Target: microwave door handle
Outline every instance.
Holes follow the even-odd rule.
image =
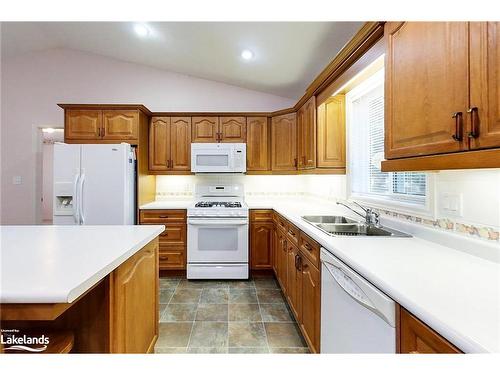
[[[79,183],[79,195],[78,199],[79,203],[79,209],[80,223],[82,226],[85,222],[85,218],[83,214],[83,201],[84,187],[85,177],[85,173],[82,173]]]

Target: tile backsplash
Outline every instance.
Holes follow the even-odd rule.
[[[434,183],[436,214],[434,219],[426,218],[394,212],[389,210],[380,210],[380,214],[443,231],[447,231],[488,241],[500,242],[500,169],[492,170],[442,171],[434,174]],[[195,176],[157,176],[157,200],[174,199],[193,199],[194,185],[200,181],[210,181],[216,183],[232,183],[236,182],[244,184],[246,196],[256,198],[273,198],[298,197],[322,199],[330,202],[347,197],[347,179],[345,175],[243,175],[239,176],[231,175],[199,175]],[[442,210],[440,198],[443,192],[461,195],[462,208],[460,213],[455,215],[448,214]]]

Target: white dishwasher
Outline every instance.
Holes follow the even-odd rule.
[[[395,353],[396,349],[395,308],[395,302],[322,247],[321,252],[322,271],[321,276],[321,353]]]

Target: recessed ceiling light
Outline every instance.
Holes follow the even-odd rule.
[[[251,60],[254,56],[253,52],[247,49],[246,49],[241,52],[241,57],[245,60]]]
[[[138,36],[143,37],[145,37],[149,35],[150,34],[150,30],[149,29],[146,25],[142,24],[135,24],[134,26],[134,30]]]

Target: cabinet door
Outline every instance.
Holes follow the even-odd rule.
[[[287,246],[286,235],[282,231],[278,231],[278,242],[277,261],[278,275],[278,279],[281,285],[282,290],[286,295],[287,287]]]
[[[259,222],[251,224],[250,233],[250,265],[252,270],[272,269],[272,264],[271,254],[273,224],[272,222]]]
[[[272,170],[281,171],[287,171],[296,170],[297,164],[297,142],[296,119],[296,113],[272,117],[272,127],[271,125],[272,134],[271,138],[272,144],[272,151],[271,155],[272,159]]]
[[[204,143],[217,142],[219,137],[218,136],[218,124],[219,120],[218,117],[192,117],[192,143]]]
[[[274,273],[277,277],[277,259],[278,239],[277,230],[274,223],[273,224],[272,237],[271,242],[272,246],[271,247],[271,256],[272,268],[274,272]]]
[[[300,324],[306,340],[313,352],[317,353],[320,349],[320,314],[321,310],[320,305],[321,301],[320,294],[320,272],[306,257],[301,256],[302,261],[301,270],[301,278],[302,286],[301,290],[302,304],[302,314]]]
[[[500,147],[500,22],[471,22],[470,27],[470,80],[471,84],[470,93],[470,100],[471,108],[469,113],[471,128],[470,148],[476,149],[496,147]]]
[[[171,119],[168,117],[153,117],[150,122],[149,133],[149,170],[154,171],[163,171],[169,169],[170,151],[170,123]]]
[[[153,350],[153,345],[157,336],[158,312],[158,241],[155,239],[130,258],[112,273],[110,279],[112,290],[110,296],[113,300],[112,306],[116,306],[110,311],[112,324],[111,326],[113,339],[110,343],[110,353],[145,353]]]
[[[400,352],[407,354],[441,353],[460,353],[460,351],[442,337],[427,326],[404,309],[401,307],[400,322]]]
[[[302,284],[301,280],[300,263],[299,251],[297,247],[287,241],[288,248],[287,251],[287,292],[286,294],[289,305],[297,321],[301,320],[301,315],[302,310],[301,305]]]
[[[386,48],[385,83],[385,155],[387,159],[454,152],[466,149],[468,141],[465,132],[466,111],[468,107],[468,24],[464,22],[390,22],[385,24]]]
[[[170,169],[177,171],[191,171],[191,117],[172,117],[170,127],[171,131],[170,144]]]
[[[108,110],[103,111],[103,123],[101,136],[103,140],[115,140],[119,141],[134,140],[138,140],[139,116],[138,111]]]
[[[247,171],[264,171],[269,170],[270,162],[268,122],[267,117],[247,117]]]
[[[102,126],[102,112],[99,110],[81,110],[67,109],[65,112],[65,139],[88,140],[98,140],[100,136],[100,130]]]
[[[219,117],[219,131],[220,133],[219,138],[221,142],[236,143],[242,143],[246,142],[247,134],[247,121],[246,117]]]
[[[298,144],[298,169],[312,169],[316,167],[316,114],[315,97],[313,96],[302,106],[297,114]]]
[[[346,164],[345,131],[345,95],[337,95],[328,99],[317,108],[317,119],[318,123],[317,128],[318,133],[317,136],[317,152],[318,156],[317,163],[317,168],[345,168]]]

